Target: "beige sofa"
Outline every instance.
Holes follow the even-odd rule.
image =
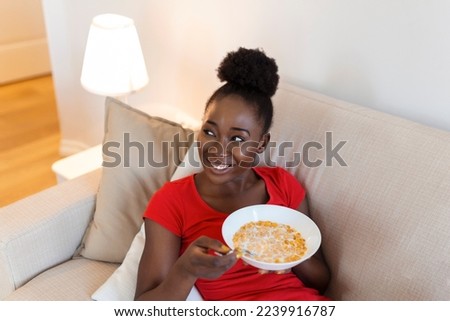
[[[265,163],[287,167],[302,183],[308,192],[309,212],[321,230],[323,251],[333,275],[327,294],[334,300],[450,300],[450,133],[442,131],[283,83],[275,96],[275,121],[272,131],[273,146],[264,157]],[[131,299],[133,276],[137,259],[142,247],[142,231],[139,235],[141,208],[157,187],[173,176],[179,177],[197,170],[192,147],[185,157],[183,166],[177,161],[156,173],[148,166],[141,172],[122,167],[107,167],[49,189],[0,210],[0,298],[6,300],[52,300]],[[116,114],[124,123],[115,126],[111,108],[106,121],[105,142],[113,141],[114,131],[127,131],[128,118]],[[155,126],[147,116],[121,106],[139,118],[145,135],[145,126]],[[106,283],[110,295],[95,295]],[[171,123],[190,143],[189,133]],[[121,217],[114,227],[104,226]],[[118,158],[112,153],[108,165]],[[121,105],[109,99],[106,104]],[[128,123],[133,130],[140,126]]]

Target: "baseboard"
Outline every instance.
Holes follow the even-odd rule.
[[[0,70],[2,71],[0,74],[0,84],[3,84],[51,73],[51,67],[47,39],[45,38],[31,40],[7,44],[0,44]]]
[[[62,139],[60,143],[60,147],[59,151],[61,156],[69,156],[78,153],[87,149],[93,146],[91,146],[79,141],[73,140]]]

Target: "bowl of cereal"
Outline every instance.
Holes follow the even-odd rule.
[[[225,220],[222,226],[222,235],[228,247],[239,253],[242,259],[248,264],[262,270],[275,271],[287,270],[310,258],[319,249],[321,242],[321,233],[316,224],[306,215],[298,211],[284,206],[264,204],[265,205],[255,205],[242,208],[230,214]]]

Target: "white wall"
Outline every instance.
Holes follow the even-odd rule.
[[[40,0],[0,0],[0,84],[3,84],[27,78],[50,73],[50,63],[43,15]]]
[[[99,143],[103,134],[103,98],[83,91],[79,82],[83,53],[90,21],[94,15],[107,12],[119,13],[134,18],[139,33],[150,76],[150,84],[141,91],[129,97],[129,103],[151,113],[165,116],[166,109],[153,107],[159,105],[180,107],[194,117],[201,117],[206,99],[219,84],[215,74],[217,66],[226,53],[239,47],[261,47],[277,60],[282,80],[356,103],[401,116],[435,127],[450,131],[450,11],[450,0],[230,0],[226,1],[212,0],[77,0],[43,0],[63,136],[62,149],[68,151]]]

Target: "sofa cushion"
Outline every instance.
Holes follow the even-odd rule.
[[[390,115],[328,97],[306,90],[283,84],[274,98],[275,120],[272,130],[272,140],[276,145],[266,156],[266,161],[286,166],[306,187],[311,215],[321,230],[323,238],[322,248],[332,271],[331,283],[327,294],[334,299],[345,300],[449,300],[450,257],[444,254],[450,252],[450,196],[450,133],[431,128]]]
[[[91,295],[117,268],[117,264],[95,261],[82,258],[77,258],[61,264],[42,273],[15,291],[4,299],[8,301],[77,301],[91,300]]]
[[[110,262],[122,262],[132,242],[142,223],[142,215],[149,200],[153,193],[168,181],[185,154],[193,139],[192,130],[184,128],[179,124],[157,117],[152,117],[113,98],[106,98],[105,134],[103,146],[103,172],[99,188],[95,213],[89,228],[86,233],[79,252],[81,256],[92,259]]]

